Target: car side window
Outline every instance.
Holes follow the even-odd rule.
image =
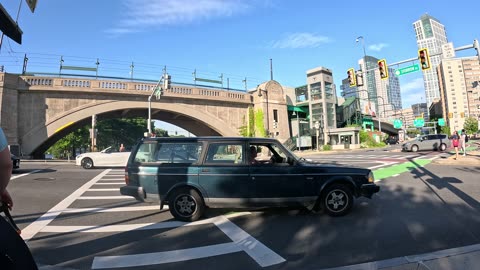
[[[243,151],[243,145],[240,143],[213,143],[209,145],[205,161],[205,164],[239,164],[243,163],[244,154]]]
[[[138,163],[149,162],[153,162],[155,159],[155,154],[157,146],[157,145],[156,141],[155,143],[142,143],[139,147],[135,155],[135,157],[134,162]]]
[[[157,148],[156,157],[155,161],[162,163],[197,163],[202,149],[202,145],[198,143],[185,142],[183,143],[159,143]]]

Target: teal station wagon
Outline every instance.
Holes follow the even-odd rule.
[[[120,188],[121,194],[135,197],[138,201],[159,201],[161,210],[167,204],[171,213],[176,219],[184,221],[194,221],[200,219],[207,208],[244,208],[298,206],[318,210],[322,209],[328,214],[334,216],[345,215],[352,208],[354,197],[364,196],[369,198],[381,189],[374,182],[373,174],[370,169],[324,165],[298,158],[275,139],[265,138],[198,137],[194,138],[145,138],[139,141],[132,151],[127,164],[125,176],[127,185]]]

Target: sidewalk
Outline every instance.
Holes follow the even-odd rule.
[[[454,269],[469,270],[475,270],[479,269],[480,261],[480,244],[461,247],[436,251],[436,252],[400,257],[379,261],[326,269],[322,270],[402,270],[450,270]]]

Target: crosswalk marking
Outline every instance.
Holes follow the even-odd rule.
[[[99,191],[97,192],[104,191],[119,191],[119,189],[117,188],[100,188],[98,189],[89,189],[86,191]]]
[[[118,199],[135,199],[134,197],[128,196],[118,195],[120,196],[83,196],[76,198],[79,200],[94,200],[98,199],[101,200]]]
[[[121,212],[140,211],[159,210],[160,212],[160,206],[158,205],[150,205],[148,206],[133,206],[129,207],[125,206],[121,207],[105,208],[68,208],[63,211],[65,212],[72,213],[93,212],[103,213],[108,212]],[[169,209],[167,205],[162,209],[166,210]]]
[[[116,268],[125,267],[143,266],[177,262],[228,254],[242,251],[241,247],[235,243],[228,243],[206,246],[186,249],[169,251],[130,255],[116,256],[111,256],[95,257],[92,264],[92,269]]]
[[[93,185],[125,185],[125,182],[108,182],[106,183],[96,183]]]

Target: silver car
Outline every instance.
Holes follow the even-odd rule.
[[[416,138],[415,140],[407,142],[402,145],[402,151],[409,151],[416,152],[422,150],[433,150],[444,151],[451,146],[450,140],[446,134],[432,134],[428,135],[422,135]]]

